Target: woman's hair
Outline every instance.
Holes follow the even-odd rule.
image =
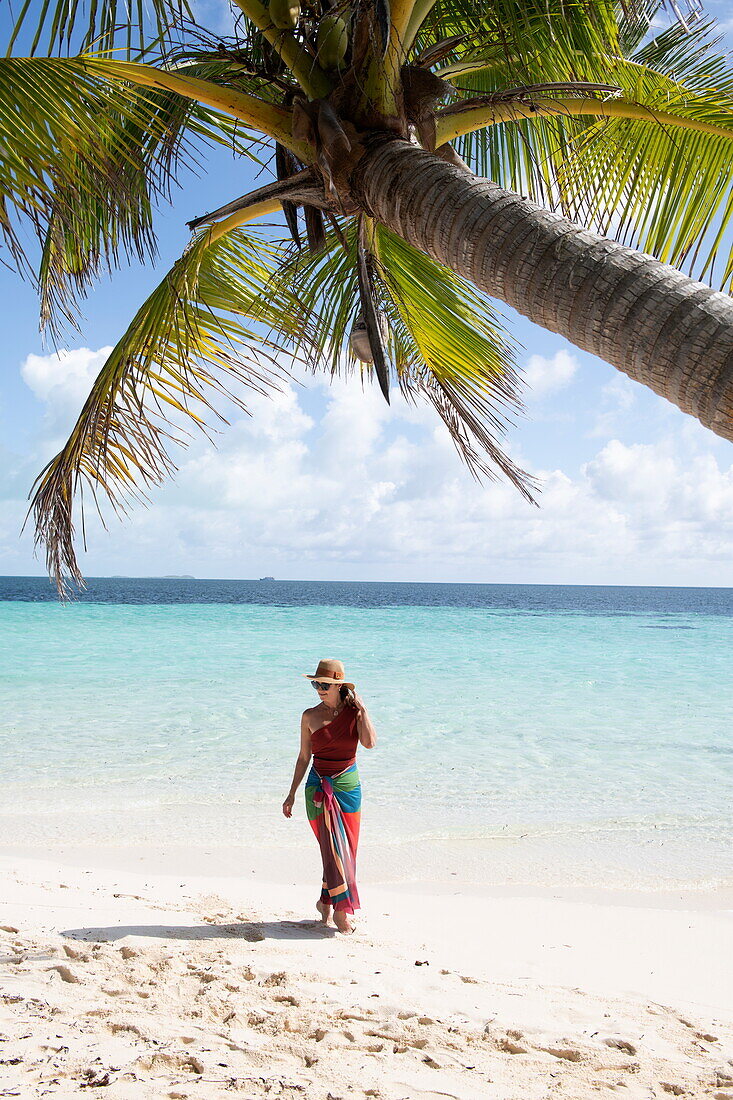
[[[355,707],[356,705],[354,694],[352,690],[345,685],[341,686],[339,693],[341,700],[350,706]]]

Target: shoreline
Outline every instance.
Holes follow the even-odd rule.
[[[372,844],[363,832],[359,861],[358,882],[366,889],[386,889],[396,893],[447,896],[457,892],[481,898],[526,897],[549,898],[617,906],[733,913],[733,879],[712,885],[705,883],[604,884],[571,881],[570,876],[553,883],[535,881],[479,881],[482,864],[466,861],[467,850],[464,842],[446,842],[404,846],[399,859],[395,860],[395,847]],[[26,845],[0,843],[0,862],[9,859],[52,862],[57,865],[121,873],[143,873],[165,877],[187,876],[220,878],[234,882],[251,879],[272,885],[297,886],[317,882],[320,874],[319,852],[304,830],[299,840],[287,845],[193,847],[166,843],[156,847],[137,845],[82,844]],[[472,867],[473,877],[466,874],[467,865]]]

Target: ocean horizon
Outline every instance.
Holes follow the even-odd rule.
[[[0,819],[6,843],[50,851],[74,839],[103,848],[168,845],[213,851],[262,847],[286,853],[304,842],[304,822],[286,822],[280,811],[297,755],[300,712],[316,700],[302,673],[313,672],[320,656],[340,656],[374,718],[380,744],[358,756],[364,789],[364,851],[379,852],[383,871],[419,882],[456,872],[473,882],[704,889],[733,885],[733,679],[730,674],[733,637],[733,589],[620,586],[128,578],[90,578],[79,599],[61,604],[46,577],[0,577],[0,739],[6,788]]]

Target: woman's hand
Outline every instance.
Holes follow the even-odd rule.
[[[295,799],[295,795],[289,795],[284,802],[282,808],[283,813],[286,818],[291,818]]]
[[[361,717],[366,708],[363,702],[359,696],[354,692],[353,695],[354,705],[357,711],[357,718]]]

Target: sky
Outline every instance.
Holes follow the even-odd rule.
[[[535,507],[502,480],[477,483],[458,457],[444,427],[428,407],[407,406],[395,392],[389,407],[375,387],[356,378],[332,382],[299,366],[279,392],[249,400],[249,417],[233,406],[219,405],[230,424],[220,424],[214,443],[200,435],[176,455],[178,472],[121,520],[103,503],[104,529],[90,500],[86,514],[86,550],[79,545],[80,566],[86,576],[190,574],[199,577],[245,578],[265,575],[302,579],[733,586],[733,446],[620,372],[498,303],[510,331],[522,346],[518,357],[525,381],[525,414],[508,433],[504,449],[541,483]],[[186,174],[171,206],[160,209],[157,221],[160,255],[155,265],[131,265],[104,278],[83,305],[81,333],[72,333],[58,353],[38,333],[38,305],[32,288],[0,265],[0,295],[9,304],[0,354],[0,575],[44,575],[43,551],[35,555],[30,521],[21,534],[33,480],[67,438],[97,372],[140,304],[187,244],[185,221],[261,183],[247,163],[216,153],[199,176]],[[723,17],[725,5],[707,2],[705,11]]]

